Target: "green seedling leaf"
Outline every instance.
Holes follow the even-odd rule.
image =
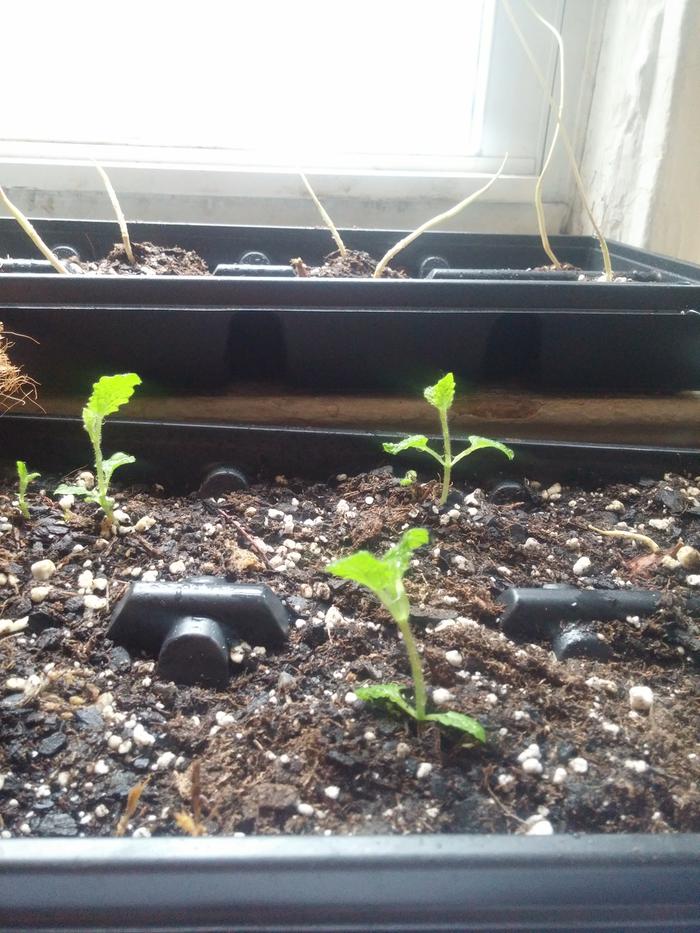
[[[122,452],[118,452],[103,461],[103,468],[106,482],[109,483],[113,473],[117,468],[123,465],[131,464],[135,462],[135,458]]]
[[[417,718],[416,710],[405,700],[402,694],[405,688],[398,684],[393,683],[385,684],[370,685],[357,688],[355,691],[356,696],[365,702],[376,702],[392,704],[400,709],[405,713],[413,718]]]
[[[383,442],[383,448],[385,452],[392,454],[397,454],[408,449],[412,449],[429,450],[428,437],[421,435],[413,435],[403,439],[402,441],[396,443],[388,442]]]
[[[326,571],[336,576],[353,581],[364,586],[377,593],[386,589],[393,582],[394,574],[391,568],[384,563],[382,559],[377,558],[367,551],[360,551],[327,565]]]
[[[425,715],[427,720],[436,722],[440,725],[458,730],[471,736],[482,743],[486,743],[486,734],[482,725],[476,720],[464,714],[454,711],[448,711],[443,713],[433,713]]]
[[[102,419],[116,412],[132,397],[135,387],[141,384],[141,378],[136,373],[126,373],[109,376],[102,376],[93,386],[93,391],[84,410],[84,421],[86,410]]]
[[[513,450],[502,443],[488,438],[477,436],[469,436],[468,439],[470,446],[467,451],[468,454],[479,449],[490,448],[498,450],[506,456],[509,460],[513,459],[515,455]]]
[[[429,534],[427,530],[422,528],[414,528],[406,531],[396,545],[389,549],[381,560],[385,564],[392,568],[393,576],[399,579],[403,577],[408,569],[413,552],[429,542]]]
[[[37,472],[28,473],[25,461],[16,461],[16,465],[19,481],[22,488],[26,490],[28,484],[41,476],[41,474]]]
[[[417,478],[417,474],[415,470],[408,470],[403,478],[399,479],[399,485],[403,487],[407,487],[412,485],[416,482]]]
[[[427,387],[424,391],[424,397],[430,404],[439,410],[445,412],[452,406],[455,393],[455,381],[453,373],[448,373],[434,385]]]
[[[67,495],[71,495],[83,497],[88,495],[93,490],[87,490],[84,486],[65,484],[60,484],[54,491],[54,495],[62,496]]]

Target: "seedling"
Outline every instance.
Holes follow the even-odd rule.
[[[479,436],[468,436],[470,446],[454,457],[452,456],[451,441],[447,417],[447,413],[453,404],[455,391],[455,381],[452,373],[448,373],[434,385],[424,389],[424,396],[429,403],[438,410],[443,439],[443,456],[429,446],[427,437],[423,435],[412,435],[396,443],[387,442],[382,445],[386,452],[394,455],[408,449],[417,449],[425,451],[439,463],[443,471],[442,492],[439,505],[444,505],[448,496],[452,470],[459,461],[480,449],[493,448],[500,451],[512,461],[515,453],[503,443]]]
[[[408,469],[403,478],[399,479],[399,486],[406,487],[414,485],[417,479],[417,474],[415,470]]]
[[[397,624],[406,648],[413,681],[413,705],[404,695],[405,687],[397,683],[379,684],[357,688],[354,693],[365,702],[379,702],[393,705],[420,723],[428,721],[466,733],[481,742],[485,741],[485,731],[479,722],[468,716],[455,711],[428,713],[426,709],[426,689],[419,652],[409,623],[410,603],[402,581],[409,567],[413,552],[429,542],[428,530],[416,528],[405,532],[399,541],[379,559],[367,551],[361,551],[334,562],[326,567],[327,572],[363,585],[372,591]]]
[[[26,520],[29,520],[30,516],[29,510],[26,501],[26,494],[29,483],[40,477],[41,473],[35,472],[29,473],[25,462],[17,460],[16,463],[18,478],[18,505],[21,513]]]
[[[16,220],[37,248],[51,264],[57,272],[68,275],[68,271],[51,249],[45,243],[29,220],[15,204],[11,201],[2,187],[0,185],[0,202]]]
[[[103,423],[107,416],[114,413],[127,403],[133,394],[135,386],[141,384],[140,376],[132,373],[109,376],[103,376],[94,384],[92,393],[82,412],[83,424],[93,446],[96,484],[94,489],[88,490],[84,486],[61,484],[55,491],[54,495],[64,495],[71,494],[82,497],[88,502],[96,502],[102,508],[109,523],[115,524],[113,502],[108,493],[110,480],[114,472],[118,467],[135,462],[135,457],[121,452],[116,453],[104,460],[101,445]]]

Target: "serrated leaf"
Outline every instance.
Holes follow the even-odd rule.
[[[511,461],[515,455],[513,450],[502,443],[488,438],[477,436],[469,436],[468,440],[470,444],[469,452],[485,448],[493,448],[502,452]]]
[[[365,586],[376,593],[385,589],[392,584],[396,575],[394,569],[367,551],[359,551],[354,554],[336,561],[326,566],[326,571],[341,578],[348,579]]]
[[[486,734],[482,725],[476,720],[464,714],[454,711],[449,711],[442,713],[432,713],[427,715],[425,719],[436,722],[443,726],[455,729],[468,734],[483,744],[486,740]]]
[[[136,373],[126,373],[109,376],[102,376],[93,386],[93,390],[86,407],[88,411],[102,418],[117,411],[132,398],[135,387],[141,384],[141,378]]]
[[[455,381],[453,373],[448,373],[434,385],[427,387],[424,391],[424,397],[430,404],[439,410],[446,411],[452,406],[455,393]]]
[[[417,449],[424,450],[428,448],[428,438],[423,435],[412,435],[396,443],[388,442],[383,442],[383,448],[385,452],[392,454],[397,454],[408,449]]]
[[[117,452],[102,462],[106,482],[109,484],[113,473],[118,467],[130,464],[135,462],[135,458],[122,452]]]
[[[365,702],[380,702],[389,703],[395,705],[412,718],[416,718],[416,710],[407,702],[403,696],[404,687],[395,683],[371,685],[356,688],[355,693],[357,697]]]
[[[90,491],[83,486],[72,485],[68,484],[60,484],[54,491],[54,495],[62,496],[66,495],[87,496]]]

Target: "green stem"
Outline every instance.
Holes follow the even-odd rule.
[[[444,451],[444,467],[442,493],[439,503],[441,506],[446,503],[449,492],[451,477],[452,464],[451,447],[451,442],[447,420],[447,414],[445,410],[440,409],[439,414],[443,437]]]
[[[398,626],[402,634],[408,657],[414,686],[414,699],[417,721],[424,721],[426,716],[426,690],[420,657],[414,637],[410,627],[408,604],[406,599],[406,610],[394,616]]]
[[[95,467],[96,479],[99,493],[100,505],[110,522],[113,520],[113,510],[107,495],[107,484],[105,479],[102,452],[101,449],[101,427],[95,432],[95,438],[91,437],[95,458]]]

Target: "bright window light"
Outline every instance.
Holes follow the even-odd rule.
[[[195,3],[151,1],[137,5],[75,0],[70,4],[13,2],[4,15],[3,72],[21,92],[4,95],[2,127],[4,140],[95,145],[105,144],[231,151],[261,164],[319,164],[319,160],[357,157],[400,168],[402,159],[419,156],[466,157],[479,153],[494,9],[493,0],[355,0],[351,3],[305,0],[250,3],[202,0]]]

